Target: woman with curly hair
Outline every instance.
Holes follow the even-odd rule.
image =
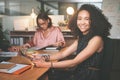
[[[73,44],[63,51],[56,53],[58,54],[51,55],[49,56],[49,60],[60,60],[57,62],[48,62],[41,60],[36,60],[32,62],[38,67],[42,67],[59,68],[68,68],[76,66],[76,67],[73,72],[72,70],[72,75],[70,79],[70,75],[65,75],[65,73],[57,75],[56,79],[54,80],[100,80],[100,71],[103,55],[104,43],[104,39],[107,38],[108,34],[109,35],[111,34],[109,32],[112,26],[108,21],[108,20],[104,15],[100,9],[93,5],[89,4],[85,4],[80,7],[80,8],[73,16],[70,21],[68,26],[75,35],[76,36],[76,40],[73,43]],[[60,61],[62,59],[73,54],[73,52],[76,52],[76,56],[72,59]],[[55,72],[56,74],[59,72]]]

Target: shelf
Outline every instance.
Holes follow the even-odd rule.
[[[11,44],[14,45],[23,45],[24,44],[33,38],[35,31],[12,31],[10,32]],[[72,38],[74,37],[70,30],[66,30],[68,29],[64,30],[66,29],[62,30],[63,35],[65,39]]]

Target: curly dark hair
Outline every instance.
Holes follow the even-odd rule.
[[[38,22],[38,19],[47,20],[49,19],[48,28],[52,26],[52,21],[50,17],[48,16],[47,12],[43,12],[39,13],[36,19],[37,26],[40,28],[40,26]]]
[[[109,32],[112,26],[108,21],[107,17],[102,13],[102,10],[95,6],[91,4],[84,4],[79,8],[78,12],[77,10],[75,14],[74,14],[69,22],[68,26],[76,37],[78,36],[82,36],[82,32],[78,29],[77,25],[77,21],[78,13],[83,10],[85,10],[89,12],[90,16],[91,24],[90,23],[91,28],[90,29],[90,33],[93,35],[98,35],[104,37],[108,36],[109,34],[110,36],[110,32]]]

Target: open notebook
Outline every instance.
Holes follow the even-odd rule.
[[[28,49],[35,50],[60,50],[62,48],[60,47],[51,46],[47,46],[42,48],[36,47],[32,47]]]
[[[58,47],[48,46],[43,48],[39,49],[41,48],[36,47],[32,47],[27,49],[21,48],[21,54],[25,56],[28,55],[36,54],[37,53],[38,54],[41,49],[43,51],[44,52],[39,54],[48,54],[55,53],[59,52],[59,51],[61,48],[62,47]]]

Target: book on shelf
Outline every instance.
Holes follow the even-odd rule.
[[[19,74],[31,68],[31,65],[24,64],[20,64],[9,62],[4,61],[0,63],[0,72],[12,74]]]

